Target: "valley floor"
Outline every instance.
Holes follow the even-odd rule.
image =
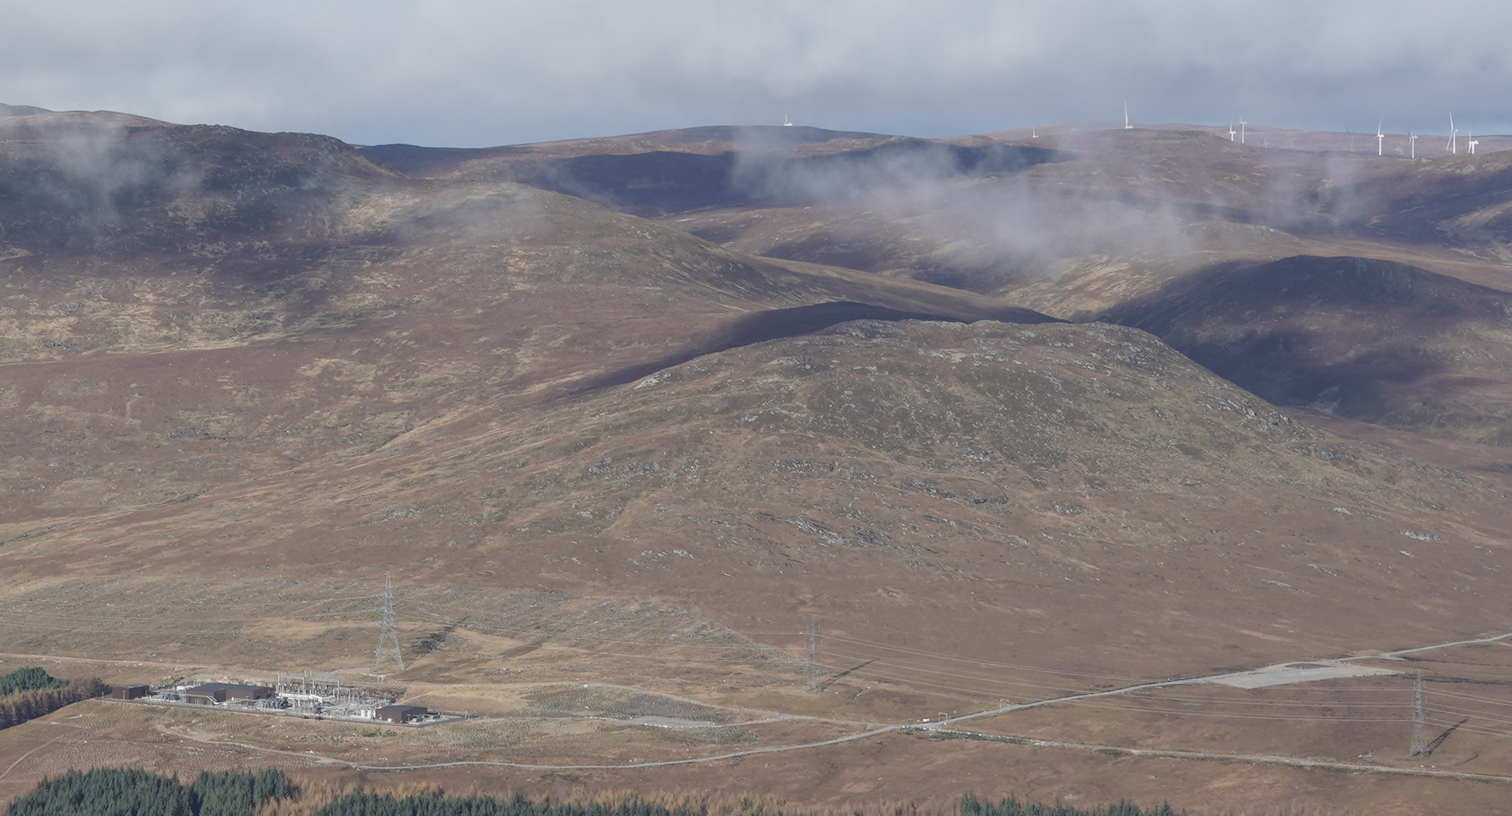
[[[124,764],[181,773],[270,765],[304,777],[382,785],[426,781],[450,790],[565,795],[594,788],[650,793],[693,790],[728,796],[757,794],[808,806],[949,796],[965,791],[1090,805],[1120,800],[1165,801],[1198,813],[1302,804],[1373,813],[1482,813],[1512,792],[1512,756],[1504,723],[1512,706],[1512,685],[1501,679],[1512,664],[1512,633],[1380,653],[1293,662],[1244,671],[1132,684],[1003,705],[940,694],[858,670],[828,673],[819,690],[802,680],[799,661],[731,692],[690,694],[686,675],[641,689],[579,676],[564,656],[533,652],[514,663],[517,671],[543,674],[530,682],[408,683],[402,689],[410,701],[478,705],[468,721],[421,729],[101,701],[77,704],[45,718],[0,732],[0,797],[11,799],[66,768]],[[93,672],[142,680],[185,668],[165,663],[5,654],[4,664],[39,664],[60,675]],[[1437,680],[1427,692],[1432,736],[1446,733],[1430,757],[1407,756],[1414,674],[1425,667]],[[867,694],[884,694],[904,703],[888,713],[855,711],[850,704]],[[238,676],[236,667],[198,667],[195,674]],[[1464,721],[1445,730],[1444,717]]]

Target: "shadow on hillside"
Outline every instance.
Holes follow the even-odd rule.
[[[1105,311],[1097,319],[1146,330],[1218,375],[1274,403],[1310,407],[1358,419],[1414,424],[1421,406],[1453,395],[1423,392],[1426,381],[1450,369],[1431,344],[1468,323],[1499,323],[1512,311],[1512,294],[1396,263],[1369,259],[1298,256],[1268,263],[1229,262],[1204,269],[1172,282],[1158,291]]]
[[[752,313],[740,318],[721,331],[687,349],[644,363],[626,367],[592,378],[573,389],[568,396],[578,396],[602,389],[631,383],[664,369],[683,364],[701,356],[772,340],[814,333],[842,323],[859,320],[889,321],[920,320],[968,323],[974,320],[955,316],[917,312],[907,312],[864,303],[841,301]]]

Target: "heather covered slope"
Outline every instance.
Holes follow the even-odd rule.
[[[861,322],[713,354],[543,410],[522,405],[481,418],[418,426],[373,454],[209,491],[188,500],[34,534],[7,547],[14,569],[49,575],[330,575],[370,580],[388,570],[408,582],[674,598],[725,624],[821,614],[832,632],[887,634],[888,641],[964,655],[1044,662],[1106,674],[1153,676],[1408,644],[1492,627],[1508,611],[1493,588],[1504,547],[1505,501],[1497,487],[1308,428],[1193,364],[1141,331],[1109,326]]]
[[[1340,191],[1339,209],[1363,233],[1415,242],[1445,244],[1467,248],[1490,261],[1505,265],[1512,262],[1512,252],[1506,245],[1512,241],[1512,150],[1502,152],[1465,155],[1420,162],[1395,162],[1378,168],[1355,184]]]
[[[1348,416],[1421,432],[1498,442],[1506,435],[1505,317],[1496,305],[1512,287],[1506,216],[1512,211],[1511,152],[1437,157],[1412,162],[1358,153],[1265,149],[1198,132],[1134,129],[1039,138],[1033,142],[1055,152],[1058,160],[982,177],[958,176],[948,183],[920,176],[909,187],[832,196],[821,206],[728,207],[666,216],[663,221],[741,251],[843,265],[987,293],[1070,320],[1109,319],[1147,328],[1218,372],[1280,404],[1333,406]],[[1351,299],[1388,289],[1406,273],[1436,284],[1409,287],[1367,307]],[[1338,292],[1331,269],[1359,265],[1358,292]],[[1445,306],[1469,298],[1481,306]]]
[[[87,114],[77,118],[47,116],[0,119],[0,254],[55,252],[186,253],[205,258],[252,259],[274,267],[263,275],[284,273],[293,263],[306,267],[341,240],[341,227],[332,220],[357,196],[394,176],[333,138],[308,134],[261,134],[220,126],[171,126],[160,123],[120,122],[116,117]],[[275,259],[272,246],[287,250]]]
[[[1033,598],[1041,626],[1022,649],[1096,645],[1108,671],[1127,659],[1196,668],[1222,663],[1228,646],[1247,662],[1347,648],[1380,620],[1356,614],[1389,590],[1438,593],[1404,584],[1392,561],[1365,557],[1382,538],[1444,542],[1438,578],[1474,589],[1480,546],[1497,547],[1504,524],[1497,484],[1464,481],[1383,450],[1318,435],[1139,332],[1102,326],[952,326],[937,321],[1048,321],[984,295],[866,272],[754,257],[579,199],[508,182],[403,178],[334,140],[210,128],[100,128],[87,132],[99,165],[71,165],[57,140],[77,132],[15,127],[7,133],[5,212],[22,213],[33,199],[52,217],[12,219],[6,241],[4,478],[14,487],[0,508],[8,561],[27,574],[178,572],[187,577],[334,569],[438,584],[475,582],[507,562],[517,588],[545,582],[571,592],[670,594],[734,617],[822,611],[840,626],[876,625],[973,649],[958,633],[1002,626],[1015,612],[991,602],[965,627],[944,611],[979,589]],[[1483,628],[1496,607],[1444,601],[1431,616],[1390,629],[1427,638]],[[1261,635],[1253,610],[1297,608],[1359,622],[1357,628]],[[1154,621],[1174,613],[1166,592],[1186,608],[1230,610],[1202,618],[1204,648],[1164,639]],[[1118,591],[1067,616],[1056,611],[1072,586],[1079,596],[1112,585]],[[1115,646],[1116,620],[1145,620],[1147,639]],[[1191,190],[1204,169],[1172,167],[1174,191]],[[929,323],[862,323],[815,337],[809,334],[855,318]],[[1255,543],[1291,539],[1309,561]],[[813,158],[847,154],[854,145],[830,139]],[[1186,572],[1170,574],[1164,552],[1175,547]],[[1225,162],[1232,145],[1202,145]],[[1313,306],[1343,308],[1324,292]]]
[[[374,451],[400,434],[460,411],[577,390],[634,375],[634,371],[747,341],[809,330],[855,316],[1044,321],[1049,318],[983,297],[850,271],[755,259],[584,201],[516,185],[408,181],[374,166],[346,146],[324,137],[250,134],[226,128],[13,129],[0,142],[0,210],[6,214],[1,267],[8,293],[0,308],[0,362],[6,372],[0,404],[10,431],[1,443],[6,478],[20,486],[3,504],[9,532],[193,496],[220,485]],[[98,165],[79,165],[67,139],[86,140]]]

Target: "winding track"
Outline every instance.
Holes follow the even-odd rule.
[[[700,764],[768,754],[812,749],[862,740],[889,733],[926,731],[976,739],[1075,750],[1120,752],[1126,755],[1244,763],[1495,782],[1512,782],[1512,776],[1460,772],[1428,768],[1404,768],[1276,755],[1235,754],[1171,749],[1140,749],[1097,744],[1016,738],[957,729],[951,724],[1055,704],[1120,695],[1146,690],[1213,683],[1218,678],[1232,678],[1236,673],[1221,674],[1132,685],[1104,691],[1082,693],[1019,704],[1004,705],[922,726],[912,723],[887,724],[846,736],[813,742],[732,752],[714,756],[617,764],[580,764],[558,765],[478,760],[396,765],[372,765],[306,752],[302,753],[204,737],[189,737],[203,743],[280,754],[368,771],[403,771],[478,766],[536,770],[627,770]],[[1355,657],[1321,661],[1331,663],[1396,657],[1401,655],[1467,645],[1493,643],[1512,638],[1512,632],[1496,636],[1443,643]],[[1267,667],[1244,674],[1272,671],[1277,667]],[[661,695],[694,702],[674,695]]]

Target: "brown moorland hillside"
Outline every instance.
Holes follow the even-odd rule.
[[[94,174],[60,160],[59,145],[24,127],[8,144],[5,251],[4,357],[9,477],[18,485],[7,518],[20,525],[197,495],[208,488],[321,460],[368,453],[404,432],[458,411],[531,396],[543,388],[574,390],[649,364],[857,317],[905,316],[1043,321],[1049,318],[974,295],[852,272],[743,257],[677,232],[578,200],[514,185],[410,183],[379,170],[335,140],[181,128],[88,130]],[[870,305],[857,313],[792,310],[831,301]]]
[[[1495,178],[1464,202],[1434,196],[1435,223],[1487,223],[1485,235],[1395,226],[1337,208],[1315,183],[1333,157],[1240,149],[1206,135],[1129,131],[1048,149],[800,132],[755,165],[729,158],[725,130],[441,156],[402,151],[410,176],[332,138],[29,113],[0,121],[0,633],[13,657],[111,671],[115,679],[266,678],[274,671],[328,670],[432,706],[484,715],[467,723],[390,734],[370,726],[100,704],[34,723],[0,733],[1,795],[74,762],[192,769],[266,761],[354,779],[571,792],[573,785],[773,793],[804,803],[959,793],[1157,797],[1216,809],[1253,803],[1475,813],[1512,772],[1503,726],[1505,640],[1367,659],[1377,652],[1497,635],[1504,629],[1508,469],[1494,447],[1345,422],[1345,414],[1429,428],[1419,414],[1368,415],[1391,399],[1440,397],[1464,421],[1443,431],[1496,440],[1501,366]],[[1434,722],[1475,711],[1438,760],[1481,778],[1467,787],[1385,747],[1404,732],[1414,667],[1435,682]],[[1001,705],[1270,666],[1338,672],[1319,684],[1260,674],[1011,711]],[[1334,417],[1276,406],[1213,373],[1232,358],[1265,374],[1254,386],[1279,404],[1310,404],[1338,379],[1354,388]],[[378,593],[392,575],[406,664],[374,667]],[[1120,303],[1213,371],[1138,327],[1058,321],[1003,295],[1082,317]],[[697,172],[648,185],[689,160],[718,159],[739,196]],[[811,241],[804,252],[769,258],[742,249],[744,239]],[[822,232],[860,225],[856,254]],[[546,188],[563,166],[586,199]],[[918,280],[924,255],[958,288]],[[1415,261],[1411,267],[1365,260],[1361,246]],[[1440,366],[1404,378],[1397,360],[1426,358]],[[672,209],[703,196],[721,207],[693,213]],[[1374,785],[1383,767],[1417,773]]]
[[[13,568],[37,575],[329,575],[369,579],[388,570],[416,583],[501,585],[574,593],[666,596],[728,623],[822,615],[829,627],[848,633],[889,632],[891,642],[976,657],[1062,653],[1081,671],[1138,676],[1177,675],[1315,654],[1404,646],[1452,632],[1485,630],[1506,614],[1481,563],[1505,546],[1503,494],[1497,487],[1305,427],[1137,331],[1115,327],[863,322],[705,356],[635,381],[540,409],[525,405],[416,427],[371,453],[86,521],[86,515],[6,545]],[[1011,625],[1013,637],[980,639]]]
[[[819,261],[920,279],[1003,297],[1059,317],[1082,320],[1098,315],[1133,314],[1168,291],[1183,291],[1196,311],[1218,311],[1195,302],[1206,296],[1235,299],[1218,270],[1242,266],[1260,277],[1306,256],[1385,269],[1406,265],[1428,274],[1502,292],[1512,290],[1506,218],[1512,197],[1507,171],[1512,151],[1403,161],[1357,153],[1261,148],[1194,131],[1133,129],[1043,136],[1033,144],[1054,152],[1056,160],[982,176],[919,177],[904,187],[832,196],[819,206],[738,206],[665,216],[663,221],[746,252]],[[1337,386],[1354,394],[1343,402],[1349,416],[1420,431],[1495,441],[1505,429],[1499,316],[1439,313],[1433,324],[1395,324],[1396,314],[1355,310],[1324,297],[1312,300],[1308,355],[1377,362],[1351,368],[1345,382],[1322,382],[1286,350],[1267,376],[1306,380],[1284,387],[1249,378],[1239,381],[1285,403],[1309,405],[1318,392]],[[1293,328],[1240,323],[1223,330],[1235,333],[1253,328],[1262,339]],[[1198,340],[1150,324],[1157,332],[1190,352]],[[1448,380],[1423,381],[1424,365],[1453,379],[1452,394],[1435,394]],[[1433,310],[1430,298],[1401,308]],[[1235,367],[1205,356],[1227,376]],[[1276,275],[1278,288],[1295,276]],[[1417,349],[1404,358],[1403,343]]]

